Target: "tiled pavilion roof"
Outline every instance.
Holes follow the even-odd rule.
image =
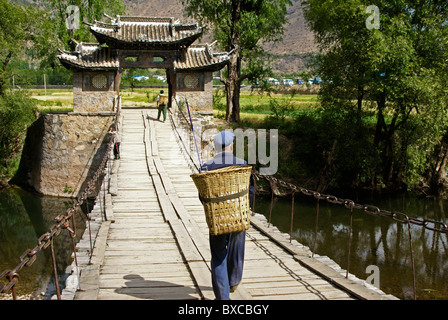
[[[102,70],[117,69],[119,68],[118,51],[107,47],[104,47],[96,43],[79,43],[74,51],[59,50],[60,54],[58,56],[59,59],[64,66],[68,68],[96,70]]]
[[[100,44],[106,43],[111,47],[119,49],[177,49],[181,46],[189,46],[202,35],[203,29],[196,24],[190,24],[184,25],[172,18],[134,17],[117,16],[116,18],[111,18],[109,23],[97,21],[93,24],[90,24],[90,30]]]
[[[223,68],[228,62],[230,58],[228,52],[222,53],[214,53],[210,45],[207,44],[203,45],[192,45],[186,50],[185,59],[178,58],[174,63],[175,70],[202,70],[217,71]]]
[[[229,60],[229,53],[214,53],[211,45],[191,45],[202,34],[203,28],[195,24],[183,25],[171,18],[133,17],[119,17],[113,18],[108,16],[110,23],[96,21],[95,24],[90,24],[90,29],[100,43],[77,43],[75,51],[59,50],[58,58],[64,66],[68,68],[92,70],[111,70],[120,68],[119,54],[120,50],[174,51],[178,53],[173,66],[176,71],[188,70],[209,71],[217,71],[224,67]]]
[[[92,70],[111,70],[119,68],[118,50],[92,43],[79,43],[74,51],[59,50],[58,58],[65,67],[70,68]],[[179,56],[174,62],[174,69],[177,71],[187,70],[208,71],[216,71],[221,69],[227,64],[229,57],[229,53],[214,53],[210,45],[206,44],[204,45],[193,45],[187,48],[183,59]]]

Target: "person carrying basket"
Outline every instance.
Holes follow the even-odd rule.
[[[164,91],[162,89],[160,92],[160,95],[158,95],[156,103],[157,104],[158,112],[157,120],[161,121],[160,120],[160,117],[162,113],[163,115],[163,122],[167,121],[166,120],[167,111],[168,97],[169,96],[164,95]]]
[[[210,232],[209,238],[211,254],[211,270],[213,290],[217,300],[229,300],[229,294],[234,291],[241,281],[243,272],[245,248],[245,240],[246,230],[233,232],[215,235]],[[233,153],[233,146],[235,135],[229,131],[222,131],[214,137],[214,146],[217,153],[214,158],[208,161],[202,165],[201,170],[207,172],[221,169],[232,166],[247,166],[247,162],[234,156]],[[253,180],[250,178],[250,182],[246,189],[249,193],[249,205],[253,204],[254,192]],[[225,200],[228,202],[233,200]]]

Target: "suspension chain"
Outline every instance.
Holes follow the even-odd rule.
[[[370,215],[388,217],[399,223],[416,225],[432,231],[448,234],[448,225],[443,222],[430,219],[422,219],[410,217],[404,213],[396,211],[391,212],[380,208],[376,206],[367,204],[359,204],[353,201],[354,200],[340,198],[333,195],[324,194],[294,185],[294,184],[281,180],[273,176],[260,175],[257,171],[253,171],[254,175],[258,178],[265,178],[271,183],[276,183],[292,191],[293,193],[298,192],[306,196],[311,196],[319,200],[324,200],[332,204],[342,205],[349,209],[356,209],[361,210]]]
[[[49,230],[49,231],[39,237],[37,241],[37,245],[32,249],[26,249],[19,258],[19,263],[12,269],[7,269],[0,273],[0,280],[6,279],[8,283],[0,282],[0,293],[6,293],[12,289],[13,297],[15,299],[17,298],[15,292],[14,287],[20,279],[19,272],[23,267],[30,267],[35,262],[37,254],[42,250],[50,246],[52,239],[60,234],[62,230],[67,229],[72,234],[73,231],[69,228],[69,223],[72,218],[74,219],[74,215],[76,208],[80,207],[88,197],[91,192],[96,190],[96,185],[101,176],[103,176],[106,172],[106,166],[113,147],[113,139],[108,143],[106,152],[99,167],[89,182],[81,195],[77,199],[71,208],[68,208],[65,215],[59,215],[53,219],[57,222]],[[116,124],[118,116],[116,116],[115,123]]]

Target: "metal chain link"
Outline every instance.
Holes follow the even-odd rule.
[[[396,211],[391,212],[380,208],[374,205],[366,204],[359,204],[350,199],[345,199],[332,195],[324,194],[294,185],[294,184],[281,180],[273,176],[261,175],[253,168],[252,173],[255,181],[261,178],[265,178],[269,183],[272,189],[273,182],[292,191],[292,200],[290,236],[290,241],[292,240],[294,209],[294,198],[296,191],[306,196],[314,197],[317,201],[316,227],[315,232],[314,247],[312,252],[313,256],[316,250],[319,210],[319,201],[324,200],[332,204],[341,205],[350,210],[350,227],[348,247],[347,263],[346,278],[348,278],[350,264],[350,260],[353,213],[353,209],[361,210],[370,215],[388,217],[399,223],[404,224],[408,226],[409,243],[410,247],[413,281],[413,285],[414,301],[417,297],[416,284],[416,279],[411,232],[410,227],[411,224],[433,231],[448,234],[448,227],[446,223],[430,219],[426,219],[412,218],[404,213]],[[171,124],[177,134],[176,139],[179,145],[182,143],[173,118],[171,116]],[[190,165],[189,157],[192,162],[191,156],[186,149],[187,155],[185,155],[182,146],[179,147]],[[273,200],[273,192],[271,198],[271,203],[269,217],[269,224],[271,223],[271,219]],[[180,108],[178,108],[184,119],[178,116],[179,121],[184,120],[188,125],[188,121]],[[198,169],[190,166],[191,170]]]
[[[276,183],[291,190],[293,192],[297,191],[307,196],[312,196],[319,200],[324,200],[332,204],[342,205],[348,208],[352,208],[364,211],[366,213],[371,215],[388,217],[399,223],[416,225],[432,231],[448,234],[448,225],[444,222],[431,219],[426,219],[412,218],[403,213],[395,211],[391,212],[380,208],[374,205],[364,204],[358,204],[352,200],[339,198],[333,195],[322,194],[318,192],[295,186],[294,184],[281,180],[273,176],[261,175],[255,170],[253,172],[257,178],[265,178],[271,183]]]
[[[292,193],[299,192],[304,195],[308,196],[312,196],[318,200],[324,200],[331,204],[342,205],[349,209],[356,209],[361,210],[368,214],[378,216],[382,216],[391,218],[395,221],[405,224],[411,224],[424,227],[426,229],[437,232],[448,233],[448,225],[443,222],[430,219],[424,219],[412,218],[403,213],[394,211],[394,212],[387,211],[373,205],[356,203],[352,200],[339,198],[333,195],[322,194],[316,191],[312,191],[305,188],[299,187],[291,183],[279,179],[273,176],[264,175],[260,175],[258,171],[253,170],[253,174],[257,179],[264,178],[271,182],[274,182],[291,190]],[[184,120],[188,125],[188,120],[178,105],[178,110],[182,117],[178,117],[179,119]],[[174,122],[172,118],[172,126],[175,127]],[[195,169],[191,168],[193,172],[194,169],[198,170],[197,165]]]

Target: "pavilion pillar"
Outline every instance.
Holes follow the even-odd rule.
[[[174,98],[175,100],[176,94],[176,74],[173,67],[170,68],[166,69],[167,71],[167,81],[168,85],[169,97],[168,107],[171,108],[175,103]]]
[[[119,67],[115,75],[114,84],[114,92],[115,90],[118,96],[120,92],[120,88],[121,78],[122,71],[121,67]]]

